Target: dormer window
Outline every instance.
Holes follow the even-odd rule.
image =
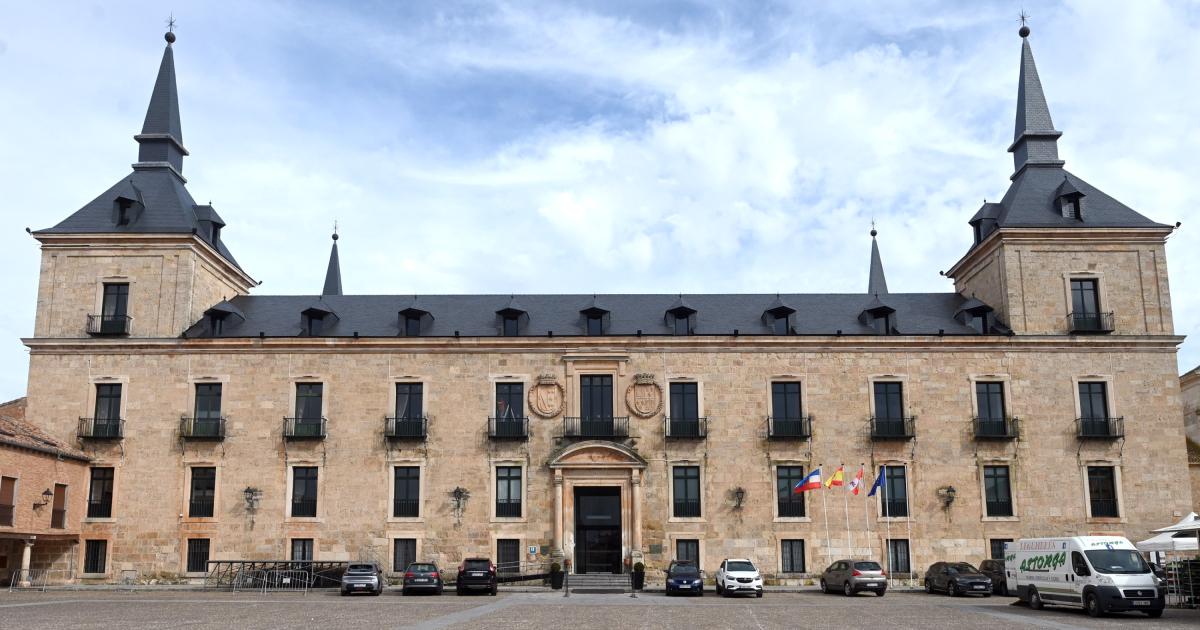
[[[675,317],[675,334],[685,336],[691,334],[689,320],[687,316],[679,317]]]
[[[518,316],[507,316],[503,318],[503,335],[513,337],[518,336],[519,327],[518,322]]]
[[[211,242],[214,247],[218,245],[220,233],[220,226],[215,223],[212,225]]]
[[[891,322],[890,313],[883,312],[875,314],[873,324],[876,333],[882,335],[887,335],[891,334]]]
[[[117,225],[128,225],[130,220],[130,211],[133,202],[131,200],[123,199],[118,199],[118,210]]]
[[[307,334],[310,336],[320,336],[323,332],[324,317],[310,316],[308,317]]]
[[[782,316],[776,316],[774,323],[774,335],[787,335],[789,332],[789,319],[787,314],[782,314]]]
[[[1080,211],[1080,199],[1076,198],[1062,198],[1062,211],[1064,217],[1069,218],[1077,219],[1081,218]]]
[[[221,335],[224,329],[226,316],[224,315],[219,315],[213,314],[210,319],[212,334],[215,336]]]
[[[421,332],[421,322],[419,317],[407,316],[405,318],[405,332],[406,336],[415,337],[420,336]]]
[[[587,318],[587,334],[590,336],[598,336],[603,335],[603,319],[602,315],[589,315]]]

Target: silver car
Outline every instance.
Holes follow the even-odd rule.
[[[847,596],[851,596],[861,591],[873,591],[876,595],[881,597],[885,595],[887,587],[887,578],[886,573],[880,565],[874,561],[865,559],[847,559],[834,562],[822,573],[820,583],[823,592],[827,594],[836,591],[840,591]]]

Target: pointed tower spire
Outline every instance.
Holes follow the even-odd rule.
[[[1027,38],[1030,32],[1028,26],[1022,26],[1019,33],[1022,38],[1022,54],[1015,122],[1014,141],[1007,151],[1014,154],[1014,178],[1027,166],[1061,166],[1066,163],[1058,158],[1057,139],[1063,134],[1054,128],[1031,49]]]
[[[338,296],[342,295],[342,287],[337,243],[338,237],[335,227],[335,231],[332,237],[334,242],[332,248],[322,295],[327,296],[334,295]]]
[[[877,231],[873,228],[870,233],[872,237],[872,246],[868,293],[875,295],[884,294],[888,293],[885,277],[878,246],[876,239]]]
[[[141,133],[133,137],[140,144],[138,163],[134,165],[134,169],[169,168],[182,178],[182,157],[189,155],[182,143],[182,131],[174,65],[172,43],[177,39],[173,32],[167,32],[165,36],[167,43]]]

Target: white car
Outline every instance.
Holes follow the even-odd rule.
[[[716,590],[719,595],[725,596],[738,593],[752,593],[761,598],[763,594],[763,585],[762,578],[758,570],[749,559],[725,559],[721,564],[716,575]]]

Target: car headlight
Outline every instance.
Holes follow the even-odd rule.
[[[1097,582],[1101,584],[1108,585],[1114,585],[1114,581],[1110,577],[1103,575],[1097,575]]]

